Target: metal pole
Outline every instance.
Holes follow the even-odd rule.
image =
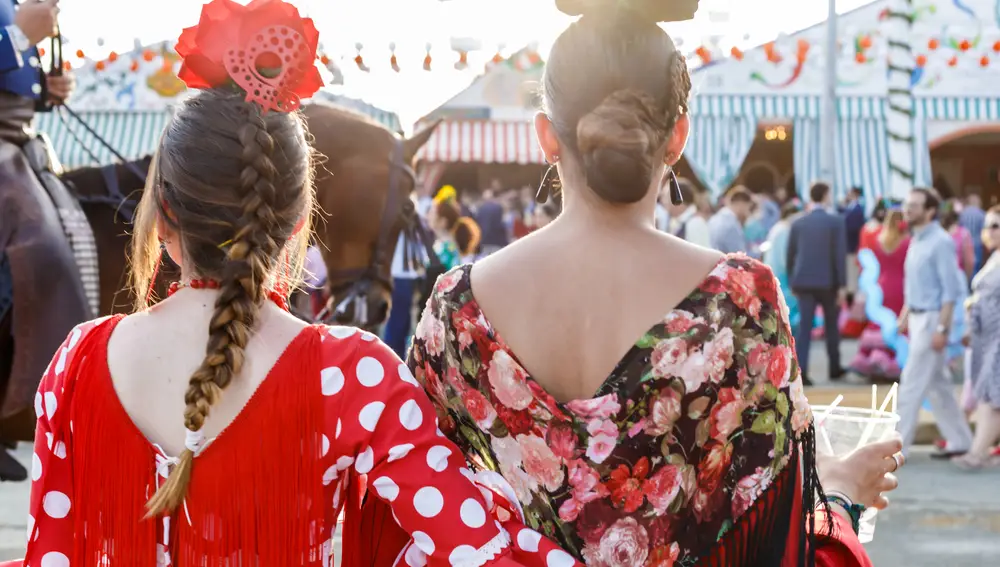
[[[826,45],[825,76],[823,96],[820,144],[820,173],[822,180],[831,184],[836,194],[837,189],[835,169],[836,157],[837,103],[836,95],[837,75],[837,23],[836,0],[828,0],[828,16],[826,30]]]

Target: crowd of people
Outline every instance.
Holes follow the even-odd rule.
[[[752,194],[741,186],[728,191],[717,210],[712,211],[703,195],[695,195],[684,210],[663,203],[661,227],[682,238],[726,252],[742,251],[753,257],[759,254],[775,273],[788,304],[790,321],[796,329],[796,351],[806,385],[812,382],[808,374],[811,340],[817,335],[825,338],[830,380],[840,380],[850,371],[873,380],[900,381],[901,430],[907,447],[912,443],[922,402],[928,397],[944,438],[939,444],[940,454],[969,469],[1000,463],[993,448],[1000,439],[1000,371],[995,362],[1000,354],[1000,338],[994,326],[1000,294],[1000,255],[992,254],[1000,245],[1000,206],[984,212],[979,194],[944,201],[935,189],[915,188],[904,202],[882,198],[867,212],[860,188],[851,188],[843,202],[835,206],[829,185],[817,182],[810,189],[807,203],[787,198],[782,188],[769,195]],[[893,313],[889,331],[868,317],[870,297],[859,285],[861,265],[858,252],[866,250],[874,256],[881,306]],[[908,340],[908,358],[904,366],[886,334],[904,333]],[[840,342],[844,337],[859,339],[857,353],[847,365],[841,365]],[[965,375],[962,393],[957,402],[952,385],[955,370]],[[967,418],[975,415],[976,435],[971,434]],[[691,184],[681,182],[690,195]]]

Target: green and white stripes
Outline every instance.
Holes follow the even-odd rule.
[[[883,33],[887,41],[888,72],[887,77],[888,84],[885,126],[888,144],[889,195],[896,198],[904,198],[914,186],[916,170],[916,146],[914,101],[912,85],[912,76],[915,70],[915,58],[910,44],[914,15],[913,0],[888,0],[886,13],[882,23]]]

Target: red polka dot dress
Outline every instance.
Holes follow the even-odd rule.
[[[412,566],[480,566],[510,564],[512,535],[543,552],[555,547],[507,514],[495,512],[505,488],[494,492],[474,483],[461,452],[439,431],[433,407],[405,365],[372,334],[345,327],[310,326],[295,338],[233,422],[197,452],[186,500],[173,514],[146,519],[145,504],[177,461],[143,437],[118,401],[107,366],[107,342],[120,317],[89,322],[74,329],[56,354],[43,379],[34,403],[38,421],[33,459],[27,556],[23,564],[31,567],[290,566],[332,566],[332,539],[340,513],[345,510],[344,559],[349,566],[352,541],[374,541],[357,517],[364,490],[389,504],[395,520],[413,539],[393,563]]]

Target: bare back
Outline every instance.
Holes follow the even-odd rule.
[[[558,221],[477,263],[470,274],[474,295],[484,314],[533,378],[559,401],[591,398],[638,339],[692,292],[719,261],[720,253],[693,245],[649,227],[580,227]]]
[[[159,444],[168,455],[178,455],[184,448],[185,430],[183,418],[189,379],[205,358],[209,322],[213,312],[214,294],[189,291],[145,312],[126,317],[117,326],[108,344],[108,362],[113,384],[122,405],[132,421],[150,442]],[[243,369],[226,388],[218,403],[214,404],[205,425],[206,439],[213,439],[232,422],[267,376],[286,348],[307,326],[268,301],[261,308],[256,330],[247,345]]]

